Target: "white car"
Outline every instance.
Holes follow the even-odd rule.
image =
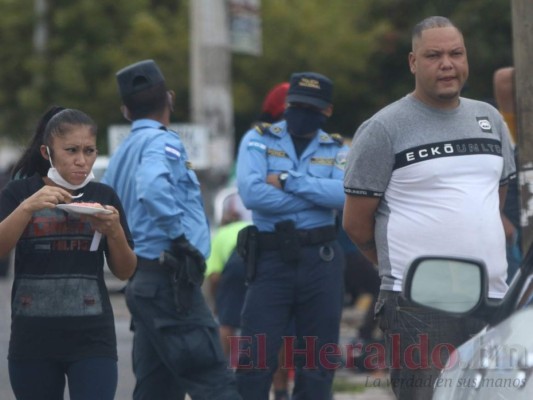
[[[109,156],[105,155],[99,155],[95,161],[93,165],[93,169],[92,170],[95,176],[95,181],[100,181],[106,170],[108,166],[109,162]]]
[[[484,264],[480,261],[470,259],[434,257],[423,257],[415,260],[407,272],[404,284],[404,292],[408,300],[418,305],[445,312],[451,315],[477,317],[487,322],[487,326],[480,332],[453,352],[434,387],[433,400],[469,400],[480,399],[485,400],[498,399],[529,400],[533,398],[533,245],[523,261],[511,284],[505,297],[500,301],[489,300],[487,295],[488,277]]]

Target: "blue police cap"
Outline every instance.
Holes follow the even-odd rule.
[[[144,60],[130,65],[120,70],[116,73],[116,77],[120,94],[123,99],[128,96],[150,88],[158,84],[165,82],[164,76],[157,65],[153,60]]]
[[[291,103],[295,102],[309,104],[317,107],[321,109],[327,108],[332,102],[332,98],[333,84],[331,80],[322,74],[311,72],[301,72],[292,74],[290,80],[290,85],[287,96],[287,102]]]

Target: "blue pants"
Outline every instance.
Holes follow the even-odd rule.
[[[133,368],[136,379],[136,383],[133,396],[133,400],[170,400],[183,399],[186,392],[194,400],[208,400],[212,399],[229,400],[241,400],[236,388],[234,375],[228,367],[223,353],[217,328],[199,290],[196,294],[192,308],[188,314],[182,315],[177,313],[167,269],[154,267],[153,270],[138,269],[126,288],[126,298],[128,307],[131,313],[134,327],[133,360]]]
[[[320,255],[320,246],[309,246],[300,248],[300,260],[290,266],[280,258],[280,252],[276,250],[262,252],[257,263],[257,271],[255,279],[248,287],[242,315],[242,335],[240,339],[240,354],[237,372],[237,380],[239,391],[245,400],[267,400],[273,374],[277,367],[277,356],[281,345],[285,346],[287,358],[287,367],[296,367],[293,399],[320,400],[329,399],[335,369],[340,366],[338,356],[331,355],[338,343],[343,300],[343,254],[340,246],[336,242],[329,244],[334,253],[334,259],[325,262]],[[294,321],[294,330],[297,337],[285,337],[290,321]],[[329,356],[322,357],[329,352]]]
[[[109,358],[88,358],[72,362],[63,362],[47,360],[9,360],[9,367],[10,381],[14,393],[17,400],[33,400],[37,399],[48,400],[62,400],[67,377],[70,397],[71,400],[113,400],[116,392],[118,377],[116,360]]]
[[[220,325],[229,326],[235,328],[239,328],[241,324],[240,319],[246,291],[245,276],[245,268],[244,261],[234,250],[226,263],[222,272],[217,288],[215,299],[216,308]]]
[[[507,270],[508,274],[506,282],[509,284],[511,283],[514,276],[520,267],[522,256],[520,245],[520,239],[519,235],[515,232],[511,243],[507,243],[506,248],[506,255],[508,264],[508,268]]]

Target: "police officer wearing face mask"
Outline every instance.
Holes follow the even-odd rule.
[[[338,343],[343,293],[343,255],[336,238],[335,216],[344,206],[343,181],[345,159],[348,151],[339,135],[326,134],[321,128],[332,113],[332,81],[319,73],[304,72],[291,75],[284,121],[248,131],[243,138],[238,152],[237,177],[239,192],[246,207],[252,211],[254,225],[240,232],[238,250],[245,259],[247,267],[248,288],[242,315],[242,332],[237,369],[237,379],[239,390],[244,399],[267,399],[273,371],[277,369],[277,355],[281,345],[286,347],[286,367],[296,366],[295,383],[292,399],[311,399],[324,400],[330,397],[334,372],[337,360],[333,357],[320,357],[330,350],[329,345]],[[295,337],[282,338],[291,319],[295,320]]]

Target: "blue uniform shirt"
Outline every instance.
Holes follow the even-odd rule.
[[[341,144],[330,135],[320,130],[304,151],[298,160],[292,140],[286,129],[286,121],[281,121],[262,131],[256,128],[248,131],[243,138],[239,147],[237,169],[237,176],[239,193],[246,207],[252,210],[253,221],[260,231],[273,231],[276,223],[285,220],[293,220],[297,229],[309,229],[334,224],[336,210],[342,211],[345,197],[343,186],[344,168],[348,151],[348,147]],[[266,179],[268,174],[278,174],[284,171],[290,172],[283,191],[267,183]]]
[[[207,258],[210,251],[210,243],[209,228],[204,209],[198,180],[190,165],[185,149],[177,133],[169,131],[159,122],[147,119],[133,121],[131,132],[113,155],[102,181],[115,189],[123,204],[134,241],[136,254],[147,259],[157,259],[161,251],[170,248],[171,240],[183,234]]]

